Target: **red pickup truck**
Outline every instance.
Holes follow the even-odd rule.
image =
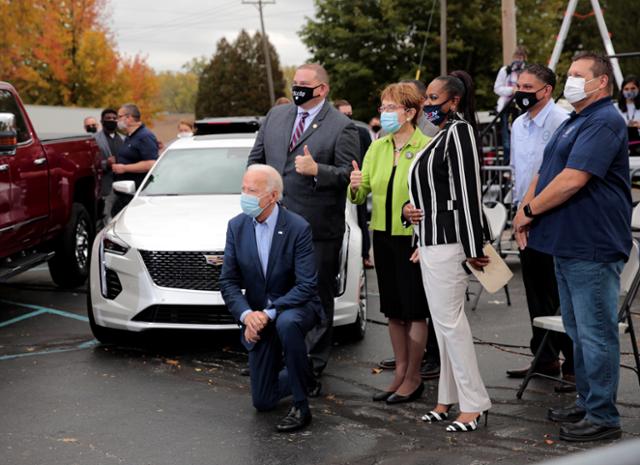
[[[101,159],[97,144],[91,136],[77,136],[45,140],[38,137],[15,89],[8,83],[0,82],[0,282],[43,262],[48,262],[51,277],[56,284],[63,287],[74,287],[83,284],[87,278],[90,247],[94,236],[100,191]]]

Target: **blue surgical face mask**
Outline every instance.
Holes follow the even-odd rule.
[[[442,110],[442,106],[450,100],[448,100],[439,104],[429,105],[424,105],[423,110],[426,119],[436,126],[439,126],[447,117],[448,113],[446,113]]]
[[[242,193],[241,194],[240,202],[242,211],[247,215],[253,218],[258,217],[263,211],[265,207],[260,207],[260,197],[253,195]]]
[[[635,99],[638,95],[638,90],[629,90],[627,91],[623,91],[623,96],[627,99],[632,100],[630,99]]]
[[[384,131],[388,133],[395,133],[400,129],[402,125],[399,121],[397,112],[382,112],[380,118],[381,126]]]

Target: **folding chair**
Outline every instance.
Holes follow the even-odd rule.
[[[490,208],[487,204],[483,204],[483,211],[489,228],[489,232],[491,236],[492,244],[497,251],[500,252],[502,235],[507,223],[507,210],[503,203],[497,202]],[[481,295],[483,291],[483,287],[481,285],[475,294],[473,303],[471,309],[475,311]],[[505,285],[504,288],[508,306],[511,306],[511,303],[508,285]]]
[[[623,269],[620,280],[621,288],[621,295],[625,295],[618,312],[618,321],[620,334],[629,333],[636,367],[631,369],[636,373],[640,385],[640,359],[637,342],[633,325],[631,311],[631,306],[640,286],[640,243],[634,238],[629,258]],[[562,318],[559,314],[555,316],[536,317],[533,321],[533,326],[546,330],[544,337],[536,353],[529,369],[516,395],[517,399],[521,398],[531,378],[536,376],[561,382],[565,384],[574,384],[560,378],[539,373],[534,371],[541,353],[548,341],[551,332],[565,333]]]

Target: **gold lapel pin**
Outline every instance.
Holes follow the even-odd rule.
[[[414,154],[413,153],[408,151],[405,155],[407,159],[409,159],[413,158]]]
[[[318,126],[315,122],[312,126],[313,129],[316,129]]]

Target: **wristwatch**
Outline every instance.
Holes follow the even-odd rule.
[[[531,210],[529,203],[523,207],[523,212],[525,216],[531,218],[535,218],[535,216]]]

